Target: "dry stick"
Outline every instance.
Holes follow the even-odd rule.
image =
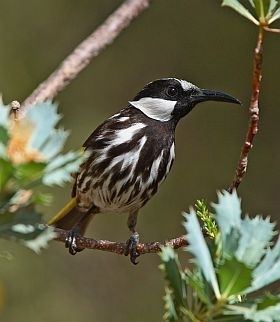
[[[150,0],[127,0],[112,14],[106,20],[102,25],[98,28],[73,51],[49,77],[49,78],[39,85],[34,91],[22,104],[18,112],[19,117],[23,117],[28,107],[36,103],[42,102],[47,100],[51,100],[73,80],[78,74],[82,70],[88,65],[91,59],[95,57],[120,34],[120,32],[128,26],[134,18],[136,18],[144,9],[148,7]],[[126,243],[113,242],[105,240],[97,240],[80,236],[76,242],[78,247],[114,252],[118,254],[124,254]],[[153,242],[144,244],[140,243],[137,247],[139,254],[152,253],[159,252],[162,246],[169,245],[174,248],[178,248],[186,245],[186,241],[183,235],[179,237],[172,239],[163,243],[159,242]],[[56,240],[65,242],[68,232],[61,229],[55,228],[56,236]]]
[[[80,236],[76,237],[76,243],[79,248],[83,248],[99,250],[111,252],[121,255],[125,254],[126,247],[126,243],[120,242],[114,242],[106,240],[97,240]],[[137,246],[137,250],[139,254],[156,253],[160,251],[161,247],[169,245],[175,249],[188,245],[186,241],[185,236],[181,236],[164,242],[158,242],[158,241],[146,243],[139,243]],[[55,228],[55,232],[57,236],[56,240],[64,242],[67,237],[68,232],[61,229]]]
[[[264,28],[264,30],[275,33],[280,33],[280,29],[271,28],[267,26],[262,27]]]
[[[40,84],[26,100],[22,104],[19,114],[20,117],[23,117],[28,107],[36,103],[51,100],[62,90],[88,65],[92,58],[96,57],[108,45],[113,42],[118,35],[143,11],[148,7],[150,0],[126,0],[121,6],[106,19],[104,23],[95,30],[92,34],[76,47],[76,48],[44,82]]]
[[[258,131],[259,115],[259,99],[260,87],[262,76],[261,72],[262,72],[263,45],[264,29],[265,27],[261,26],[259,28],[258,38],[256,47],[254,51],[253,73],[252,86],[252,90],[249,109],[250,117],[247,134],[243,145],[238,163],[236,170],[235,176],[231,185],[228,189],[229,192],[231,192],[239,186],[246,172],[248,161],[248,157],[249,153],[253,146],[253,141]]]

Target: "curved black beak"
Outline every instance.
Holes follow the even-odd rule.
[[[195,104],[198,103],[206,101],[217,101],[226,102],[230,103],[237,104],[241,105],[241,102],[237,99],[228,94],[221,92],[213,90],[201,89],[197,94],[192,96],[191,99]]]

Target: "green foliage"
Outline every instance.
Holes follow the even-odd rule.
[[[195,205],[195,210],[197,215],[201,221],[203,225],[203,232],[209,237],[213,239],[217,238],[218,233],[218,229],[213,215],[209,210],[207,205],[206,204],[205,200],[202,199],[197,201]]]
[[[257,25],[263,25],[267,26],[280,18],[280,0],[249,0],[245,1],[235,0],[225,0],[222,2],[222,6],[229,6],[243,16],[252,22]],[[247,6],[246,8],[245,3]]]
[[[210,214],[205,204],[200,201],[196,204],[197,213],[191,208],[189,213],[185,215],[186,220],[184,224],[187,233],[186,238],[189,245],[186,249],[193,256],[191,268],[183,270],[173,249],[166,247],[162,249],[161,258],[163,262],[161,266],[165,273],[165,278],[167,282],[165,301],[165,312],[164,319],[168,321],[243,321],[247,320],[259,322],[264,321],[280,321],[280,295],[266,293],[258,297],[253,296],[253,292],[261,290],[276,281],[280,281],[280,239],[273,245],[272,239],[275,235],[274,224],[270,222],[269,218],[242,216],[241,203],[235,191],[231,194],[225,191],[218,193],[218,203],[213,205],[214,211],[211,215],[211,227],[216,227],[215,242],[210,239],[205,240],[197,218],[198,214],[204,226],[204,217],[207,222],[210,216],[201,216],[202,208],[204,214]]]
[[[183,305],[186,299],[186,286],[183,280],[183,275],[181,272],[181,268],[178,259],[177,254],[173,252],[171,248],[164,248],[161,254],[161,256],[163,263],[160,268],[165,272],[165,277],[168,282],[166,289],[166,294],[164,298],[165,302],[166,312],[166,319],[170,321],[176,321],[181,314],[180,309]]]
[[[211,255],[204,238],[196,215],[194,210],[191,208],[189,214],[185,215],[186,221],[184,225],[186,229],[187,233],[186,238],[189,245],[187,249],[195,258],[195,262],[200,269],[201,272],[205,279],[211,286],[214,293],[217,298],[220,298],[220,293],[216,276]]]
[[[57,105],[50,102],[45,102],[33,106],[29,108],[25,117],[19,121],[11,114],[9,107],[0,103],[0,238],[16,240],[38,253],[42,247],[46,247],[48,241],[54,238],[53,228],[47,228],[42,222],[42,215],[36,211],[36,205],[48,205],[52,197],[48,194],[42,193],[37,189],[41,186],[62,185],[71,180],[71,174],[76,171],[86,156],[82,151],[71,151],[65,154],[61,153],[68,134],[65,130],[55,128],[61,117],[57,112]]]

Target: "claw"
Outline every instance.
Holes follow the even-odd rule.
[[[75,255],[78,251],[79,252],[83,250],[83,248],[78,248],[76,241],[76,237],[80,235],[76,229],[73,229],[69,231],[65,240],[65,248],[68,248],[69,252],[71,255]]]
[[[139,235],[136,231],[135,233],[133,233],[127,241],[126,244],[126,249],[124,253],[125,257],[126,256],[130,255],[130,261],[135,265],[139,264],[136,261],[137,257],[141,256],[140,255],[137,251],[137,246],[139,242]]]

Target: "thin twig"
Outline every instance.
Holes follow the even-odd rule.
[[[122,5],[105,20],[103,24],[96,29],[92,34],[76,47],[76,48],[44,82],[40,84],[26,100],[22,103],[20,111],[20,117],[24,116],[27,108],[36,103],[51,100],[62,90],[88,65],[92,58],[96,57],[107,45],[111,44],[120,33],[123,30],[143,11],[148,7],[150,0],[126,0]]]
[[[246,172],[248,161],[248,157],[249,153],[253,146],[253,141],[258,131],[259,115],[259,99],[260,87],[262,76],[262,67],[263,49],[263,45],[264,31],[263,26],[260,26],[258,36],[257,44],[254,52],[253,71],[252,86],[252,90],[249,109],[250,117],[248,128],[246,136],[244,143],[242,147],[240,156],[236,170],[235,176],[231,185],[228,189],[229,193],[233,191],[233,189],[237,189],[243,178]]]
[[[267,26],[264,26],[263,29],[270,32],[276,33],[280,33],[280,29],[275,28],[271,28]]]
[[[93,249],[111,252],[121,255],[123,255],[126,249],[126,243],[122,242],[114,242],[106,240],[97,240],[80,236],[76,238],[76,243],[79,248]],[[138,243],[137,250],[139,254],[154,253],[160,252],[162,247],[168,245],[175,249],[188,245],[186,241],[185,236],[181,236],[164,242],[158,242],[158,241],[146,243]],[[55,227],[55,232],[57,236],[56,239],[58,241],[65,242],[68,231],[56,228]]]

